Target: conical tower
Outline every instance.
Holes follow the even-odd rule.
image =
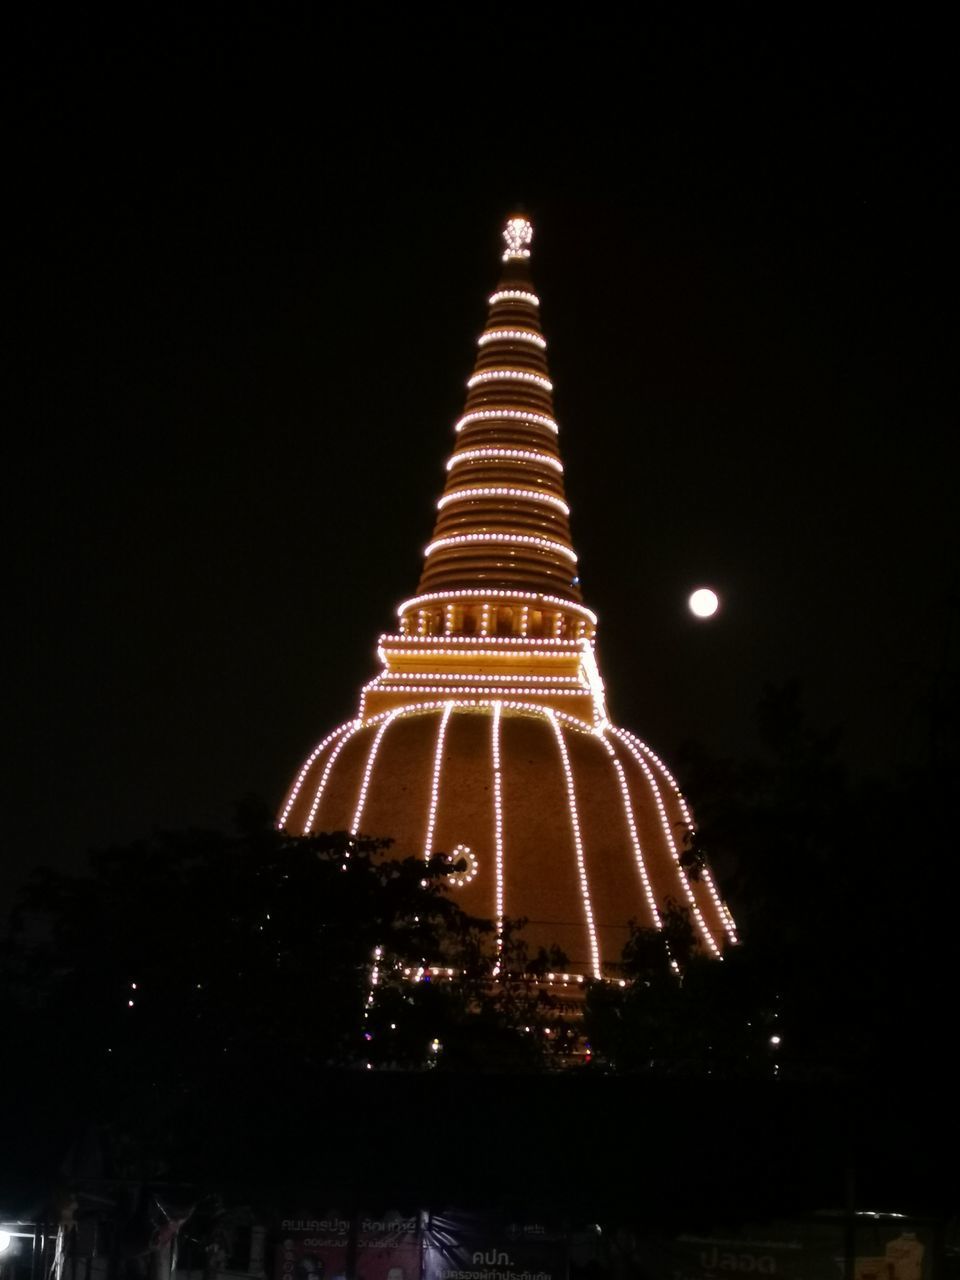
[[[672,776],[650,747],[609,721],[593,646],[597,618],[583,603],[565,496],[547,348],[530,271],[532,226],[525,217],[513,216],[506,221],[500,280],[490,298],[464,405],[417,593],[399,606],[397,631],[379,638],[380,673],[361,691],[358,715],[323,739],[300,770],[283,807],[279,824],[295,832],[340,829],[394,837],[397,856],[429,856],[440,850],[463,860],[467,869],[451,880],[467,911],[493,919],[526,918],[529,946],[558,944],[569,958],[567,980],[609,974],[619,959],[631,918],[658,929],[667,901],[688,909],[701,947],[718,956],[736,931],[707,867],[694,880],[684,871],[679,854],[692,818]]]

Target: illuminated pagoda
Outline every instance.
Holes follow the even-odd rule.
[[[597,617],[583,603],[570,530],[540,307],[529,273],[532,224],[514,216],[505,224],[502,277],[491,297],[441,498],[416,595],[399,605],[396,630],[379,638],[380,673],[362,689],[357,715],[326,736],[308,757],[286,797],[278,824],[294,833],[340,830],[393,837],[396,856],[448,854],[462,869],[449,880],[466,912],[494,920],[525,918],[527,947],[559,945],[573,975],[612,976],[628,936],[628,920],[659,929],[664,906],[671,900],[688,910],[701,949],[718,956],[736,937],[733,921],[706,866],[693,879],[680,862],[691,815],[670,771],[646,744],[609,720],[594,648]]]

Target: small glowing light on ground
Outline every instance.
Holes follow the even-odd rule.
[[[719,598],[715,592],[708,588],[699,588],[690,595],[688,603],[690,610],[696,617],[706,618],[713,616],[719,608]]]

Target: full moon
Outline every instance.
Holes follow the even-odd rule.
[[[691,611],[697,618],[707,618],[713,616],[719,608],[719,598],[715,592],[708,588],[701,588],[696,590],[690,595],[688,604]]]

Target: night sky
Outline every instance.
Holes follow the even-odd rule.
[[[812,724],[842,729],[843,757],[857,774],[901,770],[924,741],[923,699],[946,662],[955,576],[957,105],[946,31],[808,15],[777,27],[741,8],[719,21],[652,10],[631,28],[543,9],[471,8],[442,28],[404,8],[383,25],[298,6],[208,6],[200,19],[157,4],[124,15],[38,6],[5,41],[8,298],[7,564],[12,570],[3,887],[39,860],[78,865],[85,848],[191,825],[225,826],[245,792],[278,804],[294,769],[316,740],[355,710],[359,685],[375,672],[374,641],[415,586],[498,260],[501,220],[520,201],[535,223],[534,253],[585,601],[600,614],[599,654],[613,716],[671,759],[688,738],[733,756],[753,749],[756,701],[765,682],[800,679]],[[684,607],[689,589],[708,582],[726,605],[714,623],[694,623]]]

